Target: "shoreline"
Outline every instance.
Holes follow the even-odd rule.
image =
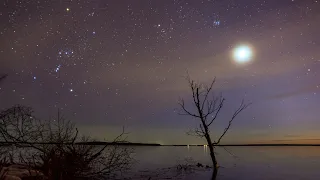
[[[147,143],[120,143],[100,142],[76,142],[73,144],[77,145],[111,145],[130,146],[176,146],[174,147],[183,146],[206,146],[208,145],[200,144],[176,144],[167,144]],[[213,145],[218,147],[221,146],[241,146],[245,147],[256,146],[272,146],[270,147],[279,146],[320,146],[320,144],[221,144],[217,145]],[[24,143],[4,142],[0,142],[0,146],[2,145],[9,146],[7,145],[22,144],[50,144],[54,145],[55,144],[60,144],[58,143],[51,142],[47,143],[39,143],[41,142],[35,143]],[[69,145],[73,143],[66,143],[64,144]]]

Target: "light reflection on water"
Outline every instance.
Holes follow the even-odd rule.
[[[320,178],[320,173],[319,169],[320,165],[320,147],[227,147],[227,150],[233,154],[232,155],[220,147],[217,147],[217,156],[220,167],[218,179],[226,180],[233,179],[263,179],[267,180],[274,179],[284,180],[289,179],[300,179],[315,180]],[[138,162],[131,171],[136,172],[143,170],[149,170],[155,172],[163,168],[173,167],[182,162],[187,158],[192,158],[195,162],[199,162],[205,165],[211,165],[209,154],[207,147],[193,147],[195,146],[175,147],[162,146],[158,147],[135,147],[135,152],[134,157]],[[182,178],[183,179],[210,179],[210,172],[205,171]],[[162,179],[160,177],[152,179]]]
[[[227,151],[220,147],[216,147],[218,163],[221,167],[219,170],[218,180],[249,180],[253,179],[262,180],[316,180],[320,179],[320,147],[226,147]],[[149,179],[151,176],[151,180],[170,179],[182,179],[189,180],[210,179],[211,172],[203,168],[195,173],[189,174],[176,178],[177,172],[175,167],[179,164],[185,163],[185,159],[193,159],[195,163],[200,163],[204,165],[211,165],[208,147],[204,147],[186,146],[182,147],[164,146],[135,146],[133,156],[137,161],[132,168],[131,172],[125,176],[129,179]]]

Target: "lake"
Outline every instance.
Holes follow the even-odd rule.
[[[235,179],[240,180],[256,179],[263,180],[315,180],[320,178],[320,147],[298,147],[281,147],[278,146],[274,147],[226,147],[229,153],[222,147],[216,147],[218,163],[221,167],[219,170],[218,179],[225,180]],[[205,147],[190,147],[158,146],[152,147],[144,146],[142,147],[135,147],[135,152],[134,157],[137,161],[130,173],[131,179],[148,179],[150,176],[152,180],[157,179],[185,179],[189,180],[210,179],[211,175],[211,171],[204,168],[199,168],[192,173],[177,173],[176,165],[186,163],[186,159],[192,158],[195,163],[201,163],[204,165],[211,165],[209,153],[209,149]]]

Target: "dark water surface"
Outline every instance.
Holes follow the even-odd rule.
[[[267,180],[316,180],[320,179],[320,147],[227,147],[228,153],[223,147],[217,147],[217,158],[220,166],[218,179],[225,180],[237,179],[238,180],[256,179]],[[176,165],[186,163],[185,158],[190,159],[191,158],[196,162],[211,165],[208,148],[204,147],[177,147],[161,146],[159,147],[135,147],[135,152],[134,156],[137,161],[132,170],[130,179],[147,179],[151,176],[151,179],[186,179],[191,180],[206,179],[210,179],[211,171],[204,168],[199,169],[190,174],[186,173],[181,174],[177,173]]]

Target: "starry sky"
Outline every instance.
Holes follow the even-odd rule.
[[[0,5],[0,74],[9,74],[0,87],[0,110],[16,104],[20,104],[33,107],[38,117],[45,119],[56,116],[59,107],[62,111],[65,117],[76,123],[82,133],[100,139],[110,140],[125,127],[128,133],[128,140],[136,142],[151,142],[167,144],[201,143],[201,139],[185,135],[187,131],[196,125],[198,121],[177,114],[179,96],[190,101],[190,91],[184,77],[187,71],[193,79],[206,83],[216,76],[217,81],[214,87],[216,92],[222,92],[227,102],[211,132],[213,136],[219,135],[227,124],[231,114],[243,99],[254,104],[236,118],[229,134],[224,139],[223,143],[274,143],[278,142],[313,143],[320,142],[320,77],[320,2],[316,0],[155,0],[124,0],[120,1],[98,0],[43,0],[39,1],[17,0],[3,0]],[[231,56],[232,49],[241,43],[247,43],[253,48],[254,56],[249,63],[241,64],[234,62]]]

